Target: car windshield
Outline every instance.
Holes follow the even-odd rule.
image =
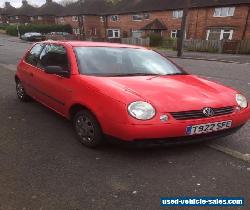
[[[171,62],[159,54],[153,51],[144,49],[128,48],[97,47],[75,47],[76,54],[80,73],[85,75],[106,76],[129,76],[164,75],[176,75],[187,74],[180,69]]]

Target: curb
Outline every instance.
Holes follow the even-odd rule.
[[[171,56],[167,55],[163,55],[169,58],[173,58],[186,59],[197,60],[210,61],[221,62],[226,63],[241,64],[245,64],[250,65],[250,63],[244,62],[231,61],[227,60],[214,59],[204,58],[200,57],[202,58],[196,57],[189,57],[183,56],[185,57],[180,57],[169,55]]]

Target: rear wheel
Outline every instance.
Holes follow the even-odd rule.
[[[17,80],[16,83],[16,90],[17,96],[19,100],[25,102],[30,101],[31,97],[30,99],[30,96],[27,95],[23,86],[20,80]]]
[[[103,135],[100,127],[98,122],[95,117],[92,113],[86,110],[81,110],[76,113],[73,120],[73,125],[75,129],[77,135],[79,139],[82,144],[88,147],[94,148],[100,146],[103,142]]]

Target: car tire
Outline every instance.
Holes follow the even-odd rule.
[[[95,148],[102,145],[103,141],[103,134],[100,126],[96,118],[92,113],[87,110],[81,110],[76,113],[73,119],[73,124],[74,128],[79,140],[83,145],[88,147],[91,148]]]
[[[26,93],[21,81],[19,80],[17,80],[16,83],[16,91],[18,99],[23,102],[27,102],[31,100],[31,97],[28,95]]]

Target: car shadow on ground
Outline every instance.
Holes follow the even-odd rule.
[[[34,126],[30,129],[34,131],[34,137],[36,136],[37,139],[44,138],[40,136],[45,134],[47,143],[53,148],[57,148],[57,153],[61,148],[63,152],[67,148],[71,148],[68,150],[72,153],[75,151],[77,154],[82,153],[92,153],[96,155],[109,155],[117,157],[127,156],[137,158],[142,158],[151,157],[156,158],[162,156],[176,156],[176,154],[187,156],[189,155],[205,149],[210,149],[206,146],[206,142],[197,143],[185,145],[177,145],[161,144],[157,145],[145,144],[136,144],[129,142],[125,142],[120,140],[116,140],[107,138],[104,139],[105,143],[101,146],[97,148],[93,149],[88,148],[84,146],[79,142],[75,133],[72,126],[71,122],[64,118],[59,115],[53,111],[45,107],[39,103],[33,100],[28,103],[21,103],[18,99],[14,99],[11,103],[8,99],[8,104],[9,110],[14,110],[13,115],[22,115],[15,118],[26,118],[26,123],[28,122]],[[37,141],[34,146],[39,148],[39,146],[44,147],[44,142]],[[16,126],[20,126],[19,122],[15,122],[19,125]],[[20,107],[17,110],[16,107]],[[10,115],[9,113],[6,114]]]

